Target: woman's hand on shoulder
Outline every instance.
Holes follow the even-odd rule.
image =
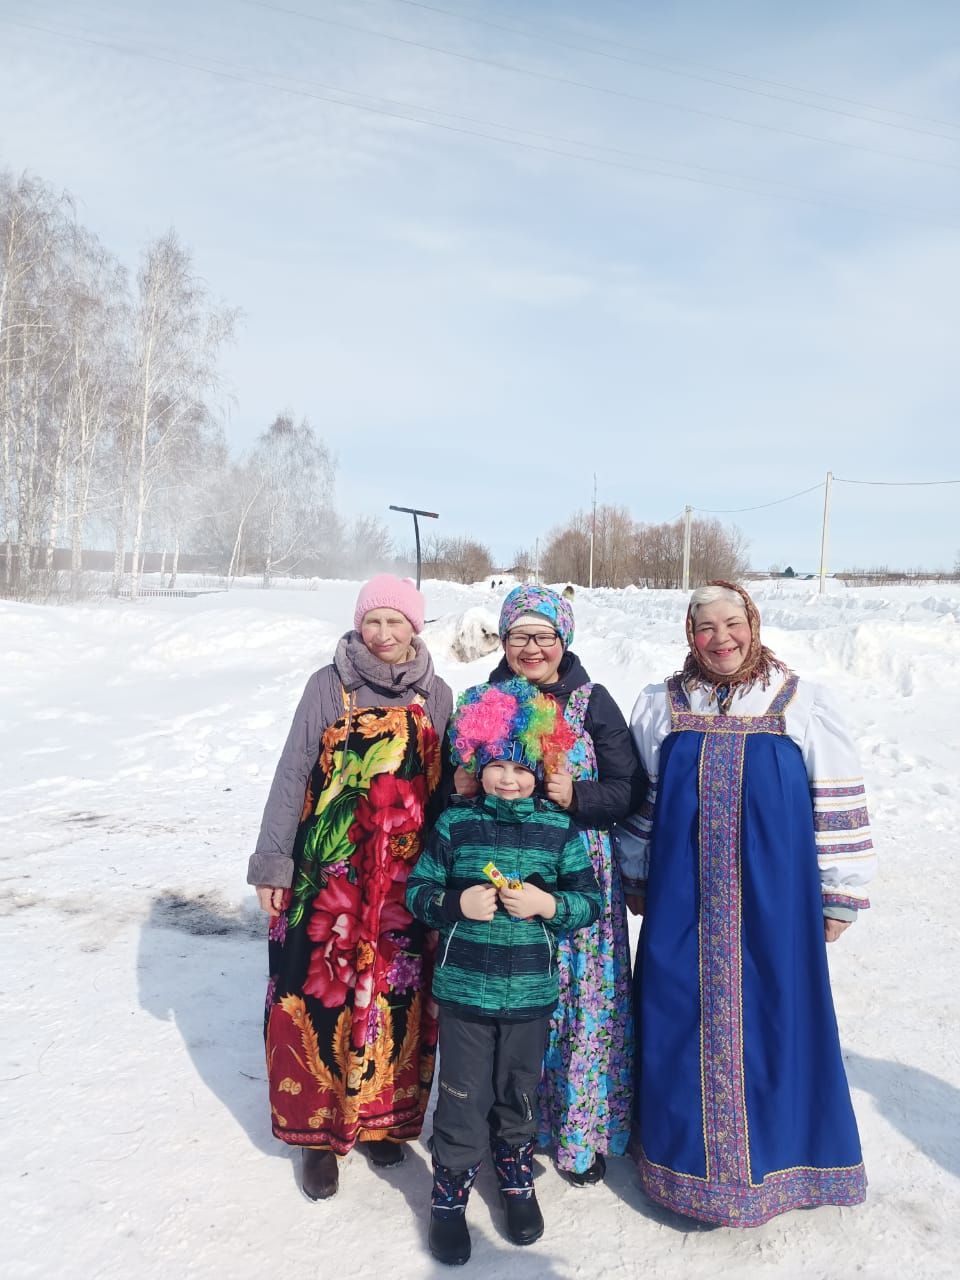
[[[569,810],[573,804],[574,797],[573,780],[571,774],[560,772],[553,772],[546,775],[544,782],[544,793],[547,798],[565,810]]]
[[[843,932],[850,927],[850,921],[845,921],[828,918],[824,918],[824,932],[825,940],[828,944],[839,939]]]
[[[454,789],[458,795],[468,798],[476,796],[480,790],[479,782],[475,774],[471,773],[461,766],[457,766],[454,773]]]
[[[460,908],[466,918],[474,921],[487,922],[493,919],[497,909],[497,892],[492,884],[477,884],[469,887],[461,892],[460,899]]]
[[[286,888],[257,885],[256,890],[259,905],[261,909],[269,914],[271,918],[275,918],[288,907],[291,896],[290,890]]]

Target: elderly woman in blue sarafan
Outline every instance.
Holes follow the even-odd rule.
[[[606,688],[593,683],[571,647],[575,623],[569,601],[546,587],[526,583],[513,589],[503,601],[499,629],[505,657],[489,677],[497,685],[521,676],[558,702],[574,735],[574,745],[559,758],[545,761],[544,794],[566,811],[583,836],[601,890],[601,915],[592,925],[561,937],[558,954],[560,996],[550,1024],[539,1096],[540,1118],[539,1143],[554,1152],[558,1167],[573,1184],[583,1186],[604,1180],[606,1155],[624,1155],[630,1135],[633,1086],[633,1023],[630,999],[630,959],[624,895],[611,851],[610,828],[641,804],[646,783],[623,715]],[[457,789],[462,788],[462,771],[458,771]]]
[[[644,915],[633,985],[638,1030],[636,1151],[643,1188],[654,1200],[681,1214],[724,1226],[756,1226],[792,1208],[861,1203],[867,1188],[858,1133],[842,1059],[823,943],[835,940],[868,904],[864,888],[875,866],[859,763],[847,731],[821,689],[794,676],[761,642],[758,611],[745,591],[727,582],[695,590],[686,619],[690,652],[681,673],[642,691],[631,718],[633,735],[651,781],[647,802],[615,835],[630,909]]]

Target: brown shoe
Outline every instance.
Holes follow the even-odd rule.
[[[307,1198],[314,1201],[332,1197],[338,1191],[338,1163],[336,1155],[331,1151],[304,1147],[302,1151],[302,1191]]]

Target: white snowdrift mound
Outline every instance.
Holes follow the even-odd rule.
[[[307,675],[327,660],[351,620],[357,583],[324,581],[307,590],[242,591],[197,599],[54,609],[0,603],[0,889],[5,1027],[0,1075],[5,1108],[0,1164],[7,1223],[3,1271],[11,1277],[309,1278],[438,1276],[425,1247],[430,1156],[419,1143],[399,1171],[378,1175],[358,1153],[345,1160],[337,1199],[313,1206],[298,1196],[292,1155],[270,1137],[262,1058],[263,926],[244,876],[276,758]],[[587,1191],[572,1189],[542,1160],[537,1185],[548,1228],[541,1242],[521,1252],[508,1244],[490,1172],[484,1169],[470,1207],[474,1276],[588,1277],[919,1277],[954,1276],[960,1249],[960,1098],[957,895],[960,812],[956,775],[960,732],[960,593],[927,588],[812,591],[810,583],[763,584],[756,589],[769,645],[804,676],[825,681],[844,705],[863,757],[882,868],[870,912],[830,952],[836,1002],[870,1178],[869,1202],[861,1209],[793,1213],[753,1232],[692,1230],[647,1204],[626,1161],[611,1161],[607,1184]],[[576,590],[576,648],[592,678],[606,684],[628,714],[638,689],[682,664],[685,602],[678,592]],[[473,588],[427,582],[428,640],[438,669],[456,691],[487,676],[499,656],[491,639],[503,594],[485,583]]]

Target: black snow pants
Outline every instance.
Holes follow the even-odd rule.
[[[438,1163],[455,1172],[464,1171],[488,1157],[492,1139],[500,1138],[512,1147],[524,1145],[537,1136],[537,1094],[550,1017],[515,1022],[492,1019],[470,1021],[441,1008],[439,1020],[439,1082],[433,1132],[433,1153]]]

